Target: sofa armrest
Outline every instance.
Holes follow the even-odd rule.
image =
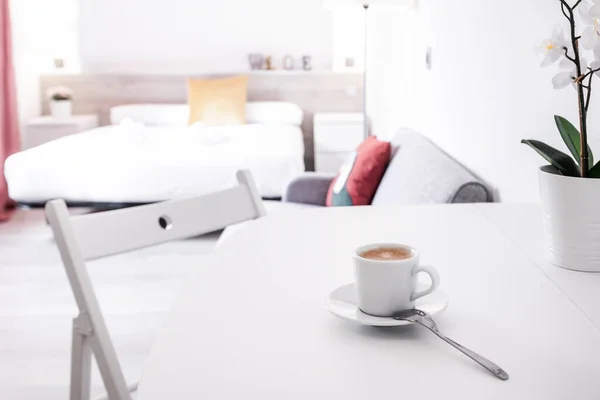
[[[460,187],[453,196],[449,203],[485,203],[494,201],[494,197],[492,191],[486,186],[480,182],[472,181],[474,182],[468,182],[460,186]]]
[[[332,174],[327,174],[310,172],[306,172],[293,180],[288,184],[283,197],[284,202],[298,203],[322,206],[326,204],[327,193],[332,181],[336,176]]]

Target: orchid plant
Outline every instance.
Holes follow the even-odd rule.
[[[560,72],[551,80],[555,89],[562,89],[570,86],[574,87],[577,93],[579,113],[579,130],[565,118],[555,115],[555,121],[560,134],[573,158],[566,154],[540,141],[534,140],[523,140],[522,143],[529,145],[553,166],[563,175],[567,176],[587,178],[600,178],[600,162],[594,166],[593,154],[588,144],[587,116],[591,99],[592,87],[594,75],[600,76],[600,0],[574,0],[571,6],[567,0],[559,0],[562,12],[569,23],[570,31],[567,39],[559,26],[555,28],[551,38],[543,41],[540,45],[540,50],[545,55],[541,67],[546,67],[558,63]],[[592,51],[595,60],[589,64],[584,56],[584,50]],[[586,26],[581,34],[577,34],[577,24],[580,20]]]

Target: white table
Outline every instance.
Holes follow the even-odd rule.
[[[487,218],[509,239],[516,249],[521,251],[551,280],[557,285],[564,294],[575,303],[585,315],[593,321],[600,330],[600,274],[583,273],[555,267],[546,260],[546,245],[543,233],[541,214],[539,206],[534,204],[516,206],[487,204],[479,206]]]
[[[579,399],[600,399],[600,276],[560,270],[543,262],[543,240],[538,206],[500,205],[443,205],[433,206],[323,209],[303,211],[256,220],[234,234],[190,278],[159,334],[145,370],[138,397],[142,400],[191,398],[265,400],[406,398],[413,399]],[[412,244],[422,250],[423,263],[434,264],[442,276],[441,288],[452,297],[448,310],[436,318],[441,331],[499,364],[510,374],[510,381],[502,382],[421,327],[414,326],[384,329],[358,326],[331,316],[324,305],[329,291],[352,280],[351,251],[361,243],[394,241]]]

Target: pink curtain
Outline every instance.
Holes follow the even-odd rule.
[[[16,95],[16,91],[12,58],[12,42],[10,20],[9,0],[0,0],[0,221],[6,220],[10,217],[13,204],[8,195],[8,190],[4,175],[4,163],[7,157],[13,153],[19,150],[20,144]]]

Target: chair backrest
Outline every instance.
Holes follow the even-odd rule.
[[[196,236],[215,231],[236,223],[260,217],[266,214],[252,177],[248,171],[239,171],[238,178],[240,185],[223,191],[189,199],[175,200],[115,210],[68,217],[68,220],[84,260],[100,258],[162,243]],[[60,226],[65,223],[66,207],[63,200],[56,200],[48,203],[45,208],[52,227],[52,215],[59,217],[55,222]]]
[[[239,186],[219,192],[199,197],[181,200],[175,200],[129,208],[70,217],[64,200],[54,200],[46,203],[46,214],[54,235],[75,298],[81,315],[85,315],[95,338],[90,342],[110,399],[129,399],[128,390],[102,315],[88,274],[85,267],[85,261],[125,252],[170,241],[192,237],[224,228],[228,225],[264,216],[266,213],[254,181],[249,171],[239,171],[237,175]]]

